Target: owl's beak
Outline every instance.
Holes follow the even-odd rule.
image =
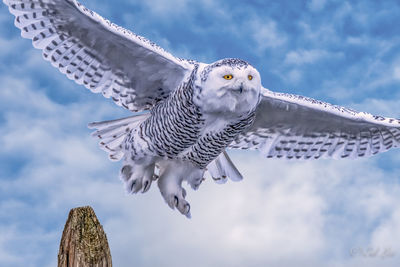
[[[244,88],[243,85],[243,84],[242,82],[239,88],[239,92],[242,93]]]

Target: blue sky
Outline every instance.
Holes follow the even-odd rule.
[[[41,52],[33,49],[29,41],[21,38],[6,7],[1,5],[0,13],[0,266],[55,266],[61,233],[70,208],[85,205],[93,206],[108,236],[115,266],[189,266],[232,266],[399,266],[400,262],[400,150],[394,150],[369,159],[346,161],[325,160],[310,162],[299,162],[264,159],[255,152],[229,151],[245,178],[242,182],[218,185],[207,179],[197,192],[189,191],[188,199],[192,205],[192,219],[188,220],[166,207],[155,185],[145,195],[127,196],[118,178],[120,163],[112,163],[98,147],[86,126],[89,122],[126,116],[126,112],[101,96],[93,94],[69,80],[41,58]],[[248,61],[260,71],[263,85],[271,90],[299,94],[364,111],[392,117],[400,117],[400,1],[333,1],[323,0],[301,1],[150,0],[146,1],[124,0],[83,0],[85,5],[112,21],[152,40],[176,56],[210,63],[224,57],[237,57]],[[362,256],[359,252],[370,248],[380,251],[376,257]],[[382,257],[385,248],[393,253],[392,257]]]

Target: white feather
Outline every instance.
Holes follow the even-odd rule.
[[[2,0],[8,6],[10,12],[16,16],[15,25],[21,29],[21,33],[24,38],[32,39],[34,48],[43,49],[43,56],[70,79],[75,80],[78,84],[82,84],[93,92],[102,92],[105,97],[111,97],[119,105],[133,111],[148,110],[161,99],[173,91],[192,70],[194,65],[188,61],[178,59],[148,40],[112,23],[84,6],[75,0],[48,0],[39,2],[28,0],[15,1],[11,0]],[[56,49],[58,56],[48,56],[48,48],[56,46],[65,41],[75,43],[76,48],[66,50]],[[129,88],[130,95],[112,92],[117,86],[121,92]]]
[[[386,118],[352,110],[309,98],[290,94],[274,93],[263,87],[261,101],[256,111],[256,117],[253,125],[240,135],[236,139],[231,145],[232,148],[240,148],[257,149],[267,157],[281,157],[291,159],[339,158],[347,158],[366,157],[377,153],[386,151],[391,148],[400,146],[400,121],[396,119]],[[290,151],[285,151],[282,142],[297,142],[295,158]],[[265,132],[271,133],[266,137]],[[365,150],[365,154],[359,152]]]
[[[98,137],[100,140],[99,144],[101,149],[109,153],[109,158],[114,161],[120,160],[124,155],[124,149],[123,145],[125,141],[127,134],[131,132],[131,130],[140,125],[140,123],[147,119],[151,115],[148,113],[136,115],[125,118],[114,120],[99,122],[94,122],[89,124],[88,126],[91,130],[92,128],[98,129],[92,133],[92,136]]]
[[[207,166],[207,169],[214,180],[217,183],[221,184],[226,183],[227,179],[228,178],[232,180],[233,181],[240,181],[244,178],[243,177],[235,166],[226,152],[227,151],[223,151],[220,155]]]

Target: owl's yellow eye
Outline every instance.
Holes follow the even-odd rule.
[[[248,75],[248,79],[251,80],[253,79],[253,76],[252,75]]]
[[[233,77],[233,75],[224,75],[223,78],[227,80],[231,80]]]

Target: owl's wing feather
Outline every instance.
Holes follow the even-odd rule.
[[[272,92],[262,87],[260,104],[257,109],[254,123],[245,132],[238,136],[230,146],[231,148],[252,149],[259,149],[263,155],[270,158],[305,159],[332,158],[353,158],[370,156],[387,150],[391,148],[400,146],[400,120],[387,118],[359,112],[301,96]]]
[[[148,40],[110,22],[94,12],[86,8],[75,0],[3,0],[15,17],[15,24],[21,31],[21,35],[26,38],[32,39],[34,48],[42,49],[44,59],[49,61],[70,79],[75,80],[78,84],[82,84],[93,92],[102,93],[105,97],[113,99],[117,105],[122,106],[131,111],[148,110],[157,102],[167,97],[170,92],[175,89],[185,76],[193,68],[193,64],[189,61],[176,58]]]

